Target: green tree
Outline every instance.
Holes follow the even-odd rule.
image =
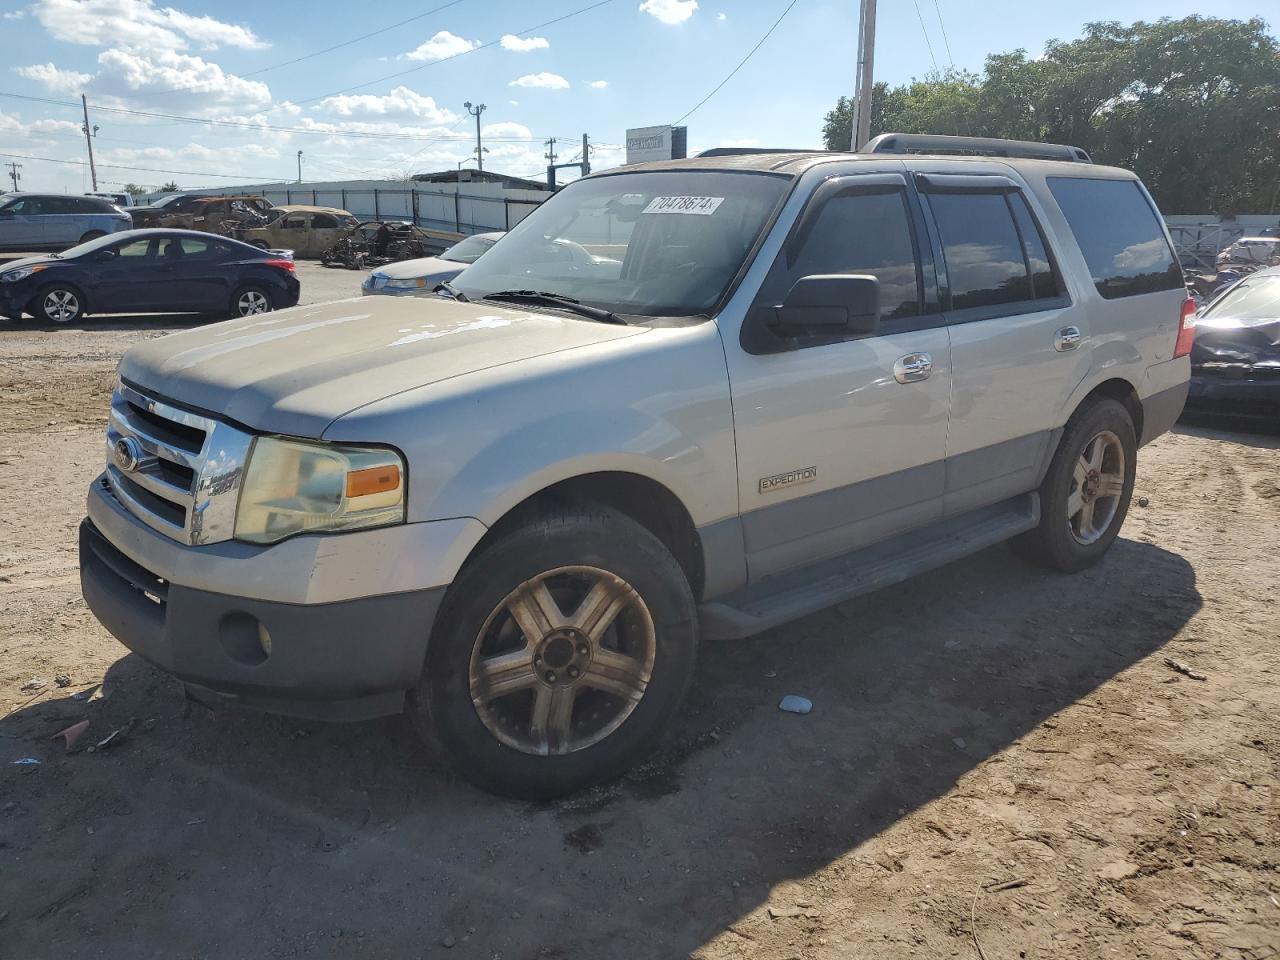
[[[144,187],[138,184],[132,182],[124,184],[122,191],[131,197],[135,197],[148,192]]]
[[[160,192],[176,192],[181,189],[176,181],[170,180],[159,187]]]
[[[1115,22],[1088,23],[1081,38],[1067,42],[1051,41],[1037,60],[1020,50],[988,56],[982,75],[951,71],[893,88],[876,89],[872,130],[1004,137],[1070,143],[1088,149],[1095,161],[1134,169],[1145,180],[1165,213],[1275,213],[1280,182],[1280,46],[1260,18],[1243,21],[1194,16],[1125,26]],[[848,101],[842,97],[826,118],[824,137],[830,149],[848,149]]]

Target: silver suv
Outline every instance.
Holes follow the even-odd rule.
[[[110,413],[107,469],[91,486],[81,537],[81,577],[88,606],[130,648],[181,679],[197,698],[346,721],[407,710],[423,733],[471,781],[500,793],[547,798],[617,775],[649,750],[685,695],[700,641],[751,635],[1002,541],[1055,571],[1074,572],[1102,560],[1127,514],[1138,449],[1173,425],[1187,396],[1193,315],[1167,232],[1145,188],[1130,171],[1091,165],[1081,150],[1045,144],[883,136],[861,154],[784,153],[710,157],[627,167],[579,180],[546,201],[457,279],[449,298],[364,298],[246,318],[139,343],[124,356]],[[592,252],[590,263],[563,256],[567,240]]]
[[[99,197],[26,193],[0,193],[0,248],[27,251],[67,248],[107,234],[132,229],[132,218],[108,200]]]

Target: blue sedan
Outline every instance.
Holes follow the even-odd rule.
[[[186,230],[142,229],[107,235],[76,246],[62,253],[24,259],[0,265],[0,316],[17,319],[25,312],[47,323],[62,325],[75,323],[88,313],[189,313],[241,317],[296,305],[301,290],[292,257],[207,233]]]

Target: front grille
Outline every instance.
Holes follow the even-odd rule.
[[[130,385],[120,383],[113,395],[106,439],[107,453],[106,478],[112,493],[122,506],[146,525],[182,543],[199,544],[229,539],[234,531],[234,510],[240,479],[253,436],[209,417],[161,401]]]

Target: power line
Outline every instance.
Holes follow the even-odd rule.
[[[401,71],[325,94],[307,98],[292,100],[298,104],[307,103],[328,98],[364,88],[413,73],[423,69],[492,47],[501,43],[500,38],[479,44],[463,51]],[[614,2],[616,0],[597,0],[597,2],[539,24],[515,32],[515,35],[520,36],[548,27]]]
[[[754,54],[767,40],[782,21],[796,4],[799,0],[792,0],[779,17],[747,54],[714,89],[691,109],[672,124],[674,126],[679,124],[689,117],[714,96],[747,62]]]
[[[931,43],[929,38],[924,19],[919,6],[918,0],[912,0],[914,4],[928,51],[932,62],[935,73],[938,71],[937,63]]]
[[[940,9],[939,0],[934,0],[934,5],[947,54],[948,61],[952,69],[954,69],[954,59],[951,53],[948,36]]]
[[[97,166],[104,168],[193,176],[248,180],[256,180],[264,182],[286,182],[281,178],[273,175],[212,173],[153,168],[115,164],[98,163]],[[0,153],[0,157],[41,161],[87,167],[87,162],[12,153]]]

